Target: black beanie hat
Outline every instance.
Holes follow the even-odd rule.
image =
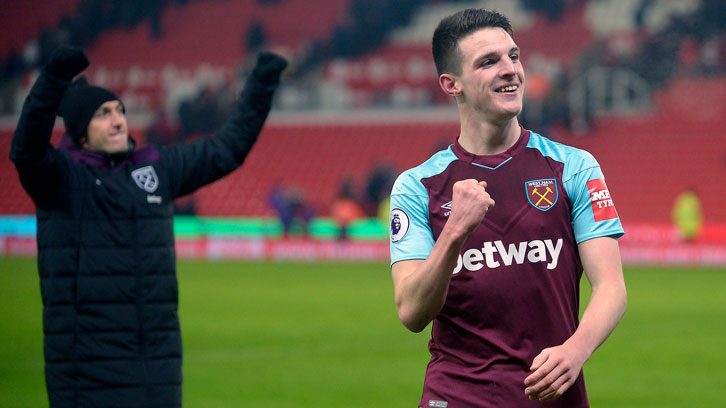
[[[97,109],[104,103],[109,101],[120,100],[113,92],[101,87],[88,85],[85,77],[81,77],[72,84],[66,91],[64,95],[59,108],[58,115],[63,118],[67,132],[72,139],[78,144],[80,139],[86,132],[88,125]]]

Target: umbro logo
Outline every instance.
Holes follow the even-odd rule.
[[[451,212],[452,206],[452,201],[449,201],[440,207],[444,209],[449,211],[445,211],[444,216],[449,216]]]

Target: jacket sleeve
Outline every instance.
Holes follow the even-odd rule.
[[[271,83],[266,83],[253,73],[248,77],[234,111],[214,136],[203,138],[188,144],[183,144],[161,148],[162,159],[169,171],[171,190],[174,197],[185,195],[230,173],[242,164],[257,139],[271,108],[273,95],[279,84],[279,78]]]
[[[61,188],[64,180],[64,174],[63,167],[67,165],[57,150],[51,145],[50,140],[60,102],[65,91],[71,83],[54,77],[43,69],[31,89],[29,94],[24,103],[18,124],[11,143],[10,158],[15,164],[22,185],[36,204],[52,199]]]

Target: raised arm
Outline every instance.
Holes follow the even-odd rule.
[[[449,218],[426,260],[406,260],[393,263],[392,270],[396,308],[401,322],[411,331],[420,332],[432,321],[442,308],[445,302],[452,273],[455,267],[459,253],[466,239],[481,223],[488,210],[493,206],[494,202],[486,191],[486,181],[478,182],[473,179],[458,181],[453,187],[452,210]]]
[[[59,177],[57,170],[58,163],[50,142],[57,112],[62,98],[72,79],[89,65],[89,60],[82,50],[76,47],[64,46],[54,52],[49,62],[41,71],[24,103],[18,124],[13,136],[10,153],[10,158],[15,164],[24,187],[36,202],[52,194],[52,188],[60,185],[54,177]]]
[[[167,150],[174,170],[173,174],[177,177],[175,185],[175,196],[184,195],[229,173],[241,165],[252,148],[260,133],[270,111],[274,94],[279,85],[281,73],[287,67],[287,61],[279,55],[263,51],[258,57],[256,64],[243,89],[234,111],[214,136],[201,139],[188,145],[177,145]]]

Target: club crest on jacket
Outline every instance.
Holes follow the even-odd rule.
[[[158,187],[158,178],[153,166],[145,166],[132,171],[131,175],[138,187],[150,193],[154,192]]]

